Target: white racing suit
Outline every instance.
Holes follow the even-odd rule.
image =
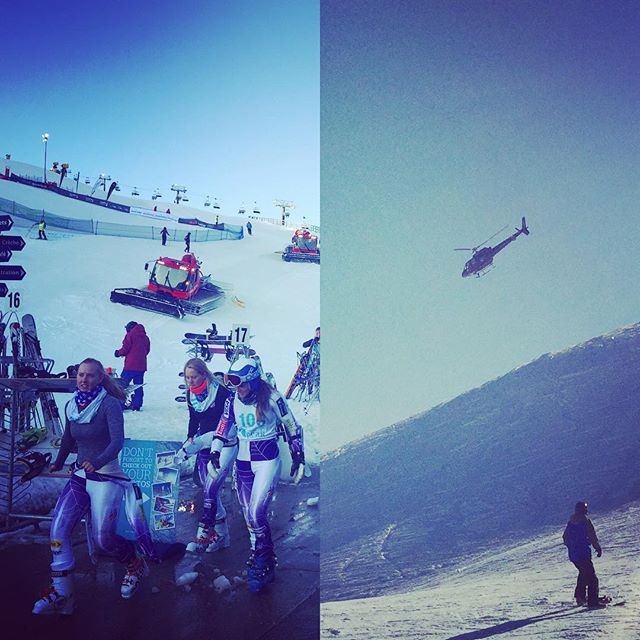
[[[250,534],[256,560],[275,556],[268,518],[268,509],[280,475],[281,463],[278,444],[278,425],[282,422],[291,448],[294,441],[297,452],[301,455],[300,429],[291,413],[285,400],[280,392],[273,389],[269,401],[269,407],[262,419],[258,419],[255,404],[246,404],[235,394],[227,398],[222,416],[212,442],[212,453],[222,451],[224,445],[231,434],[236,430],[239,443],[239,450],[236,464],[237,486],[238,496]]]

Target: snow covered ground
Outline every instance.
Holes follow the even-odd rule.
[[[603,548],[603,558],[593,560],[599,577],[601,593],[612,595],[614,603],[624,601],[625,605],[592,611],[574,606],[572,597],[577,572],[568,560],[561,540],[562,528],[553,530],[525,543],[515,543],[494,552],[474,558],[431,579],[427,583],[402,593],[372,598],[323,603],[321,607],[321,637],[347,639],[419,638],[468,640],[498,636],[550,640],[585,639],[630,640],[640,638],[640,537],[638,533],[640,502],[634,502],[607,515],[591,515]]]
[[[201,262],[204,273],[232,288],[222,306],[200,317],[188,315],[182,320],[109,302],[111,289],[123,287],[143,287],[149,282],[144,263],[160,256],[181,257],[184,243],[171,242],[164,248],[159,241],[101,236],[78,235],[47,228],[48,242],[37,240],[37,230],[12,229],[26,237],[27,245],[22,252],[14,254],[10,264],[21,264],[28,273],[22,282],[10,285],[10,290],[19,291],[23,300],[17,314],[32,313],[36,319],[44,355],[55,359],[54,371],[61,371],[87,357],[94,357],[121,372],[124,359],[114,358],[114,350],[120,347],[125,333],[124,325],[131,320],[143,324],[151,341],[143,412],[126,415],[126,437],[139,439],[182,440],[186,437],[187,407],[175,401],[181,381],[178,375],[189,356],[181,341],[185,332],[202,332],[214,321],[220,333],[229,331],[233,324],[251,325],[251,343],[261,357],[265,370],[273,372],[280,390],[286,387],[297,365],[296,352],[319,324],[319,265],[284,263],[279,253],[291,239],[291,230],[255,221],[253,235],[238,241],[193,242],[192,250]],[[0,197],[15,200],[32,208],[43,208],[59,215],[99,219],[131,224],[133,216],[74,201],[38,189],[0,181]],[[308,462],[317,463],[319,459],[319,405],[314,403],[306,416],[302,407],[292,402],[292,410],[304,427]],[[223,370],[228,364],[223,356],[216,355],[209,365],[212,370]],[[242,224],[246,221],[236,216],[220,216],[220,222]],[[190,209],[191,214],[207,220],[201,211]],[[231,300],[235,296],[245,304],[241,306]],[[2,308],[7,311],[8,303],[5,298]]]

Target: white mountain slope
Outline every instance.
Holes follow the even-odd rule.
[[[625,601],[623,605],[593,611],[573,605],[573,592],[577,572],[568,560],[561,538],[562,526],[530,541],[517,543],[491,553],[481,555],[436,576],[421,586],[402,593],[372,598],[330,602],[321,604],[321,637],[347,639],[389,638],[471,640],[496,636],[521,639],[570,640],[586,639],[629,640],[640,638],[640,538],[639,534],[640,502],[636,501],[608,514],[593,514],[592,518],[604,550],[602,558],[593,558],[599,576],[601,593],[614,596],[614,603]]]

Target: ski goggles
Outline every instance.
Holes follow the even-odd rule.
[[[233,374],[224,374],[224,381],[226,385],[234,387],[238,387],[243,382],[240,376]]]

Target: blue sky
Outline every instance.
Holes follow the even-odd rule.
[[[235,213],[243,202],[249,210],[256,201],[263,214],[276,217],[281,213],[271,204],[274,198],[292,200],[297,204],[296,214],[319,220],[319,2],[278,0],[134,3],[121,1],[104,4],[71,1],[62,5],[28,0],[3,7],[3,47],[6,54],[0,73],[2,153],[11,153],[14,159],[35,164],[43,162],[42,132],[49,131],[48,161],[69,162],[71,172],[93,177],[104,171],[125,185],[138,187],[147,197],[158,186],[166,199],[173,195],[168,188],[174,183],[187,186],[191,203],[202,205],[206,194],[218,198],[224,212]]]
[[[640,231],[638,225],[640,146],[640,4],[629,2],[406,1],[342,2],[328,0],[322,3],[321,201],[324,221],[322,290],[323,356],[323,448],[329,449],[434,406],[548,352],[558,350],[638,320]],[[525,214],[532,234],[518,239],[495,258],[496,268],[481,279],[461,279],[460,274],[468,255],[452,249],[476,245],[506,224],[510,233]]]

